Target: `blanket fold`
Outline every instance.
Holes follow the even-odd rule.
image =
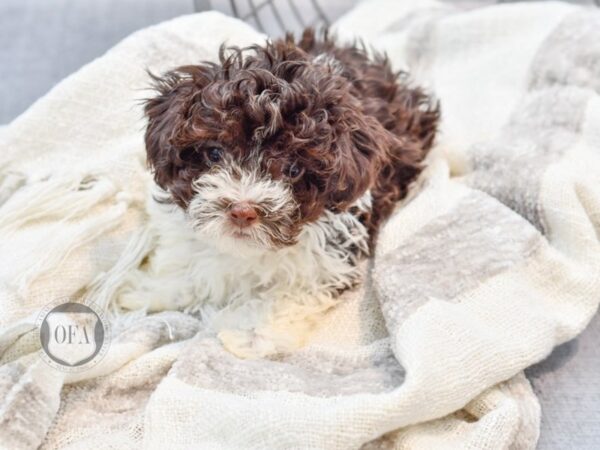
[[[120,282],[153,249],[144,202],[152,180],[145,169],[141,99],[149,95],[147,69],[159,73],[179,65],[216,59],[220,42],[243,46],[265,39],[240,21],[214,13],[185,16],[136,33],[61,83],[14,122],[0,136],[0,409],[0,448],[83,448],[332,449],[535,448],[539,432],[539,405],[522,371],[583,330],[598,307],[600,287],[600,38],[600,12],[560,3],[496,5],[471,11],[427,0],[407,3],[375,0],[362,3],[333,26],[341,40],[361,37],[438,96],[443,108],[441,131],[428,165],[413,194],[383,227],[375,255],[359,288],[344,293],[342,303],[325,315],[304,349],[257,362],[235,358],[190,313],[171,311],[123,316],[113,310]],[[105,357],[90,370],[65,374],[40,360],[36,320],[41,309],[58,298],[76,298],[103,308],[112,323],[111,345]]]

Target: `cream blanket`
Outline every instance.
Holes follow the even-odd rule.
[[[34,321],[40,308],[59,297],[85,297],[108,309],[120,280],[151,247],[145,229],[144,199],[149,179],[144,169],[143,122],[139,100],[148,96],[146,68],[159,72],[178,65],[215,57],[220,42],[242,45],[264,39],[244,24],[215,13],[187,16],[138,32],[61,83],[7,128],[0,145],[0,446],[12,450],[24,448],[329,449],[533,448],[539,432],[539,406],[521,370],[545,357],[557,345],[578,335],[593,315],[600,299],[600,12],[557,3],[501,5],[470,11],[426,1],[404,2],[378,0],[360,5],[335,26],[342,37],[361,35],[378,49],[386,50],[397,68],[409,68],[418,82],[431,88],[441,99],[444,117],[438,143],[418,194],[393,217],[381,235],[377,253],[363,288],[346,294],[341,305],[329,313],[305,349],[272,360],[250,361],[233,358],[193,317],[177,311],[115,321],[111,347],[101,363],[83,373],[69,374],[51,369],[39,357]]]

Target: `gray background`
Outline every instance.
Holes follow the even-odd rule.
[[[229,14],[233,12],[228,0],[0,0],[0,124],[8,123],[64,77],[103,53],[133,31],[177,16],[208,8],[214,8]],[[539,449],[600,449],[600,316],[596,316],[579,338],[557,348],[548,359],[526,370],[543,407],[542,428]],[[318,4],[311,0],[293,0],[302,16],[300,21],[289,4],[289,0],[274,0],[279,18],[269,4],[253,15],[250,6],[252,0],[236,0],[237,13],[254,25],[258,25],[272,35],[281,34],[283,21],[285,28],[299,30],[304,25],[313,25],[334,20],[356,2],[351,0],[319,0]],[[487,0],[458,0],[463,4],[471,6],[492,2]],[[580,3],[591,3],[598,0],[580,0]],[[260,5],[264,0],[254,0],[254,5]]]

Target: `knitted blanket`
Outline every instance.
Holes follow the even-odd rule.
[[[578,335],[594,314],[600,300],[600,12],[560,3],[504,4],[471,11],[429,1],[405,2],[377,0],[359,5],[334,26],[342,39],[360,35],[375,48],[387,51],[396,69],[409,69],[415,79],[438,95],[443,108],[441,131],[427,169],[412,198],[387,222],[361,288],[345,293],[343,301],[323,318],[306,346],[297,352],[263,360],[241,360],[228,353],[194,316],[177,311],[121,316],[109,314],[121,279],[153,248],[147,232],[145,197],[151,180],[145,168],[141,100],[149,95],[146,68],[156,72],[200,60],[215,59],[220,42],[243,45],[264,40],[247,25],[213,12],[187,16],[138,32],[58,85],[6,129],[0,146],[0,448],[20,448],[326,449],[534,448],[539,432],[539,405],[521,371],[549,354],[553,347]],[[41,359],[36,320],[42,307],[59,298],[84,299],[102,307],[113,320],[110,347],[103,359],[89,370],[73,373],[54,369]]]

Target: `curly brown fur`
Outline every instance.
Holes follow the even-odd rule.
[[[194,180],[213,168],[207,156],[207,148],[217,146],[240,165],[259,161],[260,169],[274,180],[282,180],[290,186],[297,208],[295,233],[306,223],[316,221],[326,209],[335,212],[345,211],[370,188],[373,202],[372,211],[361,218],[367,227],[373,243],[382,222],[391,214],[396,202],[406,196],[409,185],[422,170],[422,162],[433,142],[439,117],[439,107],[421,90],[407,85],[407,74],[393,72],[386,57],[379,54],[369,57],[363,46],[338,44],[325,33],[321,37],[308,28],[297,43],[290,34],[283,39],[244,49],[221,47],[218,64],[207,62],[178,68],[160,77],[154,77],[157,96],[147,101],[145,111],[149,120],[146,135],[147,156],[157,184],[168,191],[179,206],[186,209],[194,196]]]

